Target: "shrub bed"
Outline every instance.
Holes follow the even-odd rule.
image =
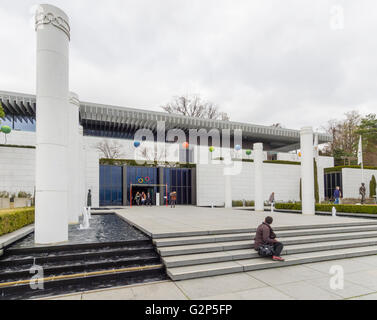
[[[337,212],[350,213],[358,213],[373,214],[377,214],[377,206],[375,205],[345,205],[339,204],[341,205],[327,204],[316,204],[315,209],[316,211],[331,212],[334,205],[337,211]],[[276,203],[275,206],[276,209],[297,210],[301,210],[302,208],[301,204],[299,203]]]
[[[19,229],[27,225],[34,223],[34,208],[19,208],[17,209],[10,209],[0,210],[0,236],[14,231]]]
[[[233,200],[232,202],[232,206],[235,207],[243,207],[243,201],[241,200]],[[254,201],[250,201],[249,200],[245,201],[245,206],[254,206]]]

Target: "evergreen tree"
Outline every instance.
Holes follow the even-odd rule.
[[[370,194],[370,198],[372,198],[376,196],[376,179],[374,175],[373,174],[369,185]]]
[[[315,198],[315,202],[318,203],[319,203],[319,191],[318,178],[318,174],[317,163],[315,159],[314,160],[314,182]]]
[[[5,117],[5,113],[2,106],[1,101],[0,103],[0,123],[1,125],[1,120]]]

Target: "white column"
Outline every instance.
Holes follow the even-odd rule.
[[[86,206],[85,196],[86,198],[85,176],[86,178],[85,169],[86,171],[85,160],[84,140],[83,135],[83,128],[80,124],[79,127],[79,145],[80,153],[79,168],[80,172],[79,177],[79,192],[80,196],[79,203],[79,213],[81,216],[83,208],[84,207]]]
[[[67,114],[69,78],[69,44],[70,30],[68,17],[62,10],[50,5],[40,5],[36,11],[35,20],[35,27],[37,35],[37,63],[36,102],[37,106],[36,115],[36,199],[35,226],[35,242],[39,244],[46,244],[63,242],[68,240],[67,191],[67,135],[68,119]]]
[[[314,165],[313,160],[314,156],[313,147],[313,131],[312,127],[305,127],[301,129],[300,137],[301,151],[301,168],[302,190],[302,214],[311,215],[315,215],[315,204],[314,181]]]
[[[80,202],[80,154],[79,127],[79,110],[80,104],[78,95],[72,92],[71,92],[69,97],[68,114],[68,125],[67,129],[68,139],[68,151],[67,155],[68,171],[68,223],[72,224],[79,224]]]
[[[255,211],[264,211],[263,188],[263,144],[261,143],[255,143],[253,146],[254,156],[254,179],[255,201]]]
[[[232,208],[232,196],[231,179],[231,175],[227,174],[225,174],[224,179],[224,186],[225,188],[224,192],[225,198],[225,208]]]

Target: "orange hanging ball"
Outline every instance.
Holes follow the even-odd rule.
[[[184,149],[188,149],[189,147],[189,143],[188,142],[184,142],[182,146],[183,146]]]
[[[298,155],[300,158],[302,156],[301,152],[299,152]]]

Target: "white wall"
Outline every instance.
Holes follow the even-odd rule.
[[[299,201],[300,165],[290,165],[263,163],[263,179],[264,183],[263,190],[263,196],[266,201],[269,199],[271,193],[275,191],[275,201]],[[224,164],[209,165],[199,164],[197,167],[197,202],[198,206],[209,206],[212,204],[219,206],[224,205],[224,177],[223,172]],[[254,200],[254,163],[243,162],[240,174],[232,176],[232,200]]]
[[[85,187],[86,185],[85,198],[86,202],[88,190],[91,189],[92,197],[92,207],[97,208],[99,207],[99,156],[97,151],[90,149],[86,151],[85,163],[86,171]]]
[[[353,168],[343,168],[342,171],[343,195],[344,198],[360,198],[359,191],[361,184],[361,169]],[[369,197],[369,184],[373,174],[377,180],[377,170],[364,169],[364,178],[366,189],[367,189],[366,196]]]
[[[7,136],[7,144],[12,145],[35,146],[36,144],[36,136],[35,132],[18,131],[14,130],[9,134]],[[4,140],[1,140],[0,144],[4,144]]]
[[[4,147],[0,147],[0,191],[6,191],[10,193],[18,193],[19,191],[23,191],[34,194],[35,178],[35,149],[25,148]]]
[[[15,192],[22,191],[33,192],[35,175],[35,149],[5,148],[0,148],[0,190]],[[280,201],[299,201],[300,166],[265,163],[263,172],[265,184],[264,191],[264,197],[267,201],[271,193],[275,191],[275,200]],[[98,143],[105,139],[112,143],[116,141],[122,146],[122,158],[129,159],[135,159],[135,151],[133,140],[117,139],[84,136],[86,159],[85,179],[86,189],[92,189],[92,200],[94,208],[99,205],[99,158],[102,157],[96,147]],[[217,165],[202,164],[197,166],[197,183],[198,205],[204,206],[224,204],[224,192],[223,188],[224,182],[223,167],[220,160]],[[232,200],[253,200],[254,196],[253,173],[254,167],[253,163],[242,162],[241,174],[232,177]],[[8,136],[8,144],[35,145],[35,132],[12,131]],[[319,185],[320,195],[323,195],[323,178],[320,173],[324,168],[333,166],[333,158],[327,157],[319,157]],[[179,161],[179,156],[177,145],[172,145],[168,153],[169,161]],[[350,193],[347,188],[352,188],[352,173],[348,181],[346,172],[346,179],[342,181],[345,194]],[[292,161],[298,161],[293,157],[287,157]],[[369,189],[369,177],[366,184]],[[278,158],[282,159],[279,152]],[[345,169],[355,171],[356,169]],[[265,153],[265,160],[268,154]],[[356,192],[358,193],[358,186]]]

